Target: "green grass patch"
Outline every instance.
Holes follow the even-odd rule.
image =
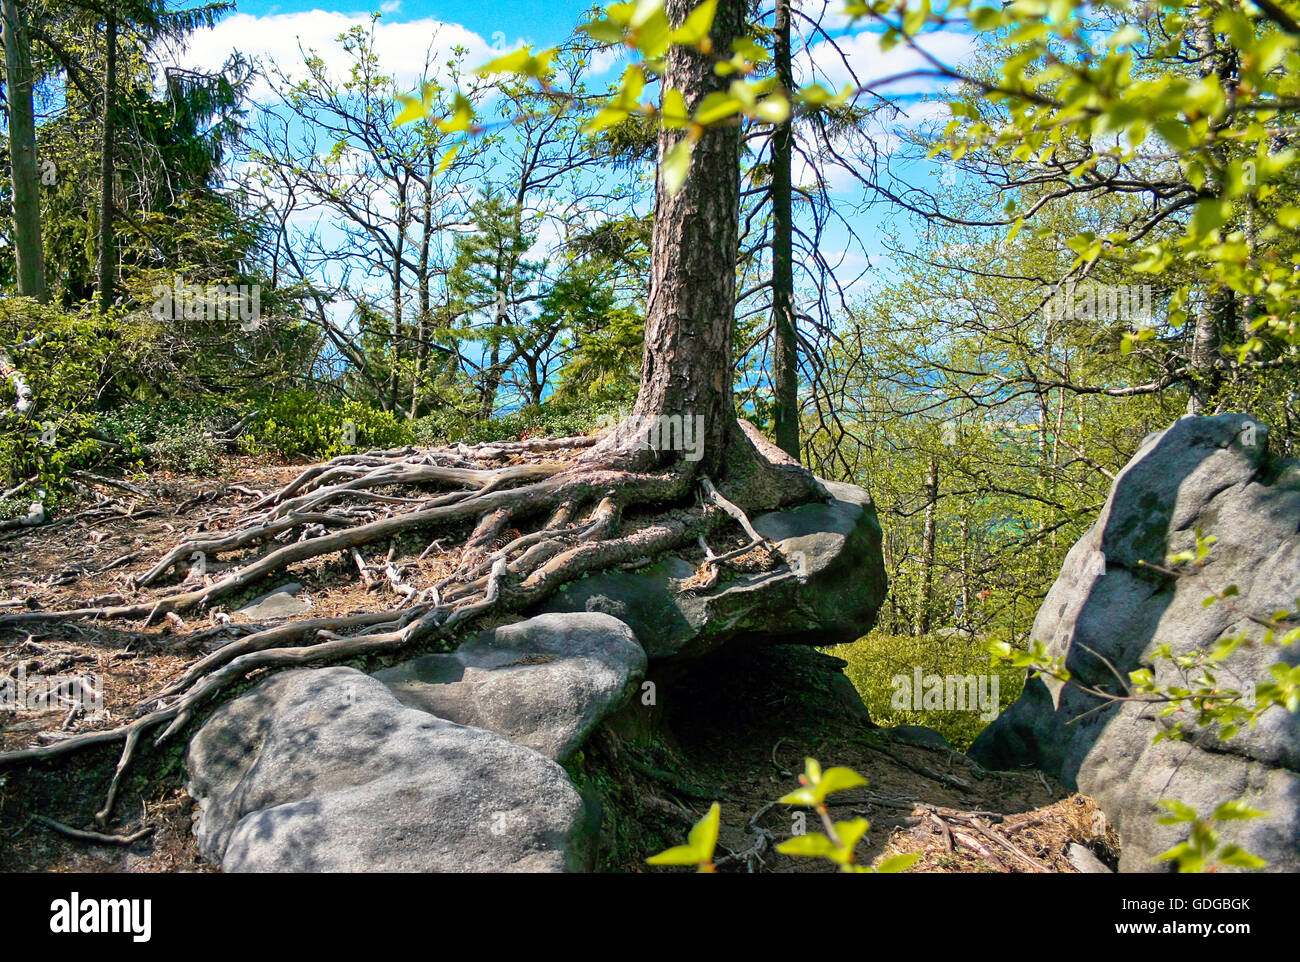
[[[916,699],[912,692],[918,668],[922,679],[920,702],[924,707],[930,676],[983,676],[983,691],[992,696],[995,677],[999,713],[1015,701],[1024,686],[1025,670],[992,665],[983,639],[956,635],[948,637],[933,635],[910,637],[873,632],[857,641],[824,649],[827,653],[847,661],[846,674],[860,693],[873,721],[880,726],[922,725],[940,732],[953,747],[964,752],[988,723],[978,705],[959,709],[951,699],[948,708],[915,709]],[[900,675],[908,681],[906,690],[896,680]]]

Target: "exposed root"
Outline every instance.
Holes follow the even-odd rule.
[[[388,611],[297,621],[253,631],[202,657],[140,707],[140,716],[126,725],[0,755],[0,766],[55,758],[88,746],[123,741],[123,750],[98,821],[108,821],[119,784],[143,733],[161,727],[155,744],[182,730],[200,708],[254,672],[339,661],[451,637],[485,615],[525,611],[585,572],[639,564],[664,553],[699,542],[715,578],[720,564],[760,546],[776,550],[757,533],[737,498],[752,510],[824,494],[809,474],[788,461],[767,462],[746,431],[735,431],[725,484],[717,485],[682,463],[660,471],[628,471],[602,466],[577,450],[593,445],[593,439],[562,439],[347,455],[308,468],[279,490],[257,497],[250,506],[220,515],[228,527],[182,539],[135,582],[136,599],[129,603],[61,611],[21,611],[0,616],[0,628],[32,623],[84,619],[154,619],[202,609],[291,566],[331,556],[349,558],[368,589],[391,591],[398,603]],[[420,566],[398,561],[397,537],[430,528],[464,540],[450,573],[423,586],[409,574]],[[744,546],[715,555],[704,539],[712,531],[734,522],[748,540]],[[144,592],[178,569],[186,576],[176,588]],[[387,541],[382,562],[367,562],[364,548]],[[563,459],[519,463],[521,456],[566,453]],[[435,539],[416,561],[422,560],[440,543]]]

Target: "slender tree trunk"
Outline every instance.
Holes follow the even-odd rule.
[[[115,267],[113,196],[115,124],[114,100],[117,68],[117,22],[115,14],[110,10],[105,19],[105,66],[102,111],[101,182],[99,238],[99,303],[101,310],[108,310],[113,304]]]
[[[706,129],[695,145],[690,168],[681,189],[673,196],[664,189],[661,172],[656,191],[651,273],[641,383],[633,415],[645,418],[669,416],[702,417],[701,471],[718,473],[734,419],[732,346],[739,207],[739,125],[727,124]],[[712,58],[675,46],[666,56],[663,89],[679,89],[691,112],[707,94],[726,90],[731,82],[714,71]],[[713,49],[726,52],[743,28],[745,0],[719,0],[712,32]],[[666,7],[671,22],[678,25],[696,5],[695,0],[667,0]],[[660,161],[685,132],[664,130],[659,133],[658,154]],[[678,460],[671,451],[661,453],[664,461]]]
[[[971,611],[971,569],[970,522],[968,513],[963,513],[961,521],[961,586],[960,590],[961,604],[961,618],[958,627],[968,630],[972,630],[973,622]]]
[[[791,178],[793,131],[792,118],[777,126],[773,137],[771,199],[773,212],[772,283],[774,342],[772,375],[774,399],[773,412],[776,444],[793,458],[798,459],[800,429],[798,404],[797,331],[793,305],[792,204],[792,185]],[[793,90],[790,36],[790,0],[776,0],[775,17],[774,62],[778,83],[787,91]]]
[[[405,242],[409,221],[409,210],[407,200],[407,186],[404,181],[399,183],[397,196],[395,252],[391,270],[392,306],[390,325],[390,368],[388,382],[388,396],[385,410],[396,412],[400,410],[400,366],[403,353],[402,334],[404,306],[402,264],[405,253]]]
[[[1222,386],[1222,374],[1217,365],[1225,339],[1225,334],[1233,329],[1236,309],[1233,292],[1221,284],[1206,287],[1204,300],[1196,316],[1190,353],[1191,366],[1193,370],[1187,413],[1193,415],[1212,413]],[[1228,89],[1237,83],[1231,57],[1224,56],[1217,43],[1213,21],[1217,11],[1209,4],[1202,4],[1196,16],[1196,46],[1201,56],[1200,71],[1202,77],[1215,77]],[[1216,198],[1223,194],[1222,176],[1208,171],[1205,185]],[[1221,168],[1226,165],[1227,158],[1222,146],[1212,150]]]
[[[917,607],[914,629],[916,635],[925,635],[930,629],[930,611],[933,589],[933,576],[937,522],[936,518],[938,494],[938,460],[932,455],[929,461],[925,488],[926,504],[923,536],[920,579]]]
[[[14,243],[19,294],[44,302],[46,297],[33,97],[33,80],[27,31],[18,9],[17,0],[1,0],[9,115],[9,130],[14,226]]]
[[[419,402],[427,368],[428,341],[432,334],[430,327],[431,311],[430,278],[429,274],[432,216],[432,184],[435,161],[435,156],[431,151],[428,156],[429,165],[428,182],[425,191],[421,217],[421,236],[418,273],[418,317],[417,322],[414,369],[408,418],[413,420],[419,416]]]

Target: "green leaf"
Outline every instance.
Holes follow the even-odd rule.
[[[683,96],[678,89],[670,89],[665,92],[661,109],[661,121],[663,126],[668,129],[679,129],[687,127],[690,121],[690,117]]]
[[[1237,799],[1220,803],[1212,815],[1212,819],[1217,821],[1242,820],[1266,816],[1267,813],[1254,809],[1242,800]]]
[[[754,112],[754,117],[758,120],[773,124],[782,124],[790,117],[790,103],[783,94],[775,91],[758,104]]]
[[[420,98],[408,95],[398,94],[395,99],[404,107],[392,121],[392,126],[397,127],[427,117],[429,112],[429,105]]]
[[[875,871],[881,874],[895,874],[904,872],[914,864],[922,857],[920,853],[907,853],[889,857],[880,862]]]
[[[492,60],[476,69],[475,73],[481,76],[486,76],[498,73],[508,73],[534,77],[542,77],[550,70],[550,62],[556,52],[556,48],[549,48],[536,55],[532,55],[532,47],[528,46]]]
[[[1170,825],[1185,822],[1195,822],[1198,816],[1196,810],[1180,801],[1165,799],[1157,800],[1156,804],[1171,814],[1162,817],[1157,820],[1160,824]]]
[[[743,106],[742,102],[730,93],[714,92],[706,96],[697,107],[695,115],[695,121],[702,126],[707,126],[731,117],[740,112]]]
[[[822,798],[834,792],[868,785],[867,780],[851,769],[844,767],[835,767],[825,772],[818,786]]]
[[[666,154],[661,165],[662,182],[665,190],[669,196],[676,195],[683,185],[689,171],[694,141],[688,137],[683,137]]]
[[[720,820],[720,805],[715,801],[706,815],[691,828],[686,845],[674,847],[648,858],[646,863],[656,865],[696,865],[705,866],[711,863],[717,840]]]
[[[458,154],[461,145],[458,143],[449,148],[444,154],[439,164],[434,173],[438,175],[444,172],[451,166]]]
[[[1268,863],[1264,860],[1246,851],[1235,845],[1225,845],[1216,856],[1216,861],[1225,866],[1252,869],[1258,869],[1266,867]]]
[[[839,852],[839,848],[823,833],[810,833],[804,835],[796,836],[776,846],[777,850],[783,854],[799,856],[834,858]]]
[[[671,32],[670,42],[682,45],[704,45],[711,31],[717,7],[717,0],[703,0],[687,17],[681,26]]]

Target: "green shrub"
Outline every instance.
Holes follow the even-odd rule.
[[[518,410],[487,421],[479,421],[454,410],[439,411],[419,419],[412,424],[419,444],[437,445],[461,442],[469,444],[497,441],[516,440],[526,437],[557,437],[588,434],[597,428],[608,413],[605,406],[587,401],[527,405]]]
[[[846,673],[861,695],[873,721],[880,726],[922,725],[939,731],[955,749],[964,751],[989,721],[980,718],[980,710],[914,710],[895,707],[895,677],[900,675],[912,680],[918,667],[923,675],[998,675],[999,712],[1009,706],[1019,695],[1024,685],[1025,670],[991,665],[986,640],[962,635],[909,637],[874,632],[855,642],[827,648],[827,652],[848,662]]]
[[[327,459],[341,454],[379,448],[389,448],[416,443],[416,435],[411,423],[394,414],[377,409],[355,399],[331,403],[307,391],[292,391],[258,404],[258,415],[248,434],[246,449],[277,452],[289,456],[298,455]]]
[[[221,451],[201,425],[191,426],[170,426],[164,429],[162,435],[147,447],[147,451],[156,465],[166,470],[202,476],[209,476],[217,473],[221,462]]]

